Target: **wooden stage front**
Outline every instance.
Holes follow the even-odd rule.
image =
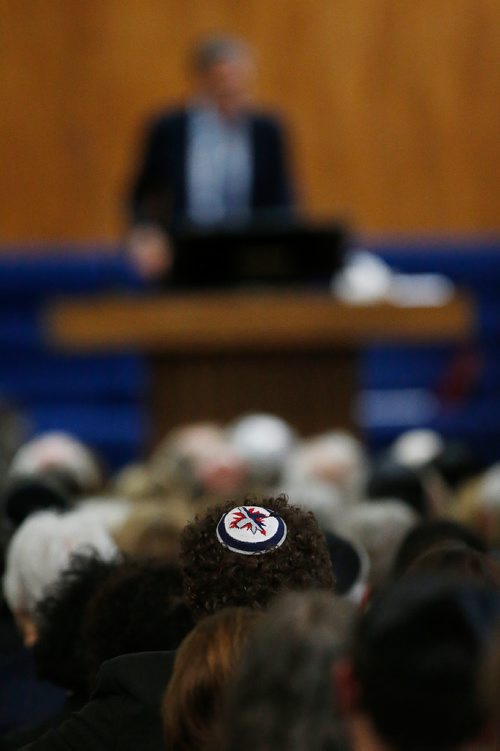
[[[111,296],[57,301],[47,312],[44,323],[48,342],[54,347],[67,351],[90,352],[135,349],[148,353],[152,361],[151,402],[155,442],[169,429],[182,423],[195,420],[227,421],[244,412],[269,411],[280,415],[306,434],[334,427],[353,428],[353,406],[357,385],[357,354],[361,346],[371,343],[440,343],[465,341],[474,334],[474,310],[469,298],[458,294],[446,305],[427,307],[401,307],[389,303],[353,306],[340,303],[325,294],[280,292],[236,292],[172,295],[157,296]]]

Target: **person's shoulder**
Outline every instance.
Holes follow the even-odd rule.
[[[267,127],[274,128],[281,127],[282,119],[278,113],[271,110],[259,109],[252,111],[250,116],[252,121],[257,124],[263,127]]]
[[[77,712],[73,713],[65,722],[24,748],[29,751],[110,751],[119,748],[123,751],[136,751],[139,747],[143,751],[163,751],[162,725],[158,709],[165,689],[171,675],[174,657],[173,652],[149,652],[121,656],[105,662],[98,673],[95,690],[87,704]]]
[[[186,125],[188,117],[188,111],[186,107],[179,106],[179,107],[170,108],[155,112],[149,118],[149,129],[154,132],[170,132],[182,129]]]
[[[169,680],[172,671],[175,652],[143,652],[120,656],[107,661],[101,666],[97,676],[95,689],[92,698],[100,698],[112,696],[132,697],[144,705],[156,705]]]
[[[188,108],[184,106],[180,105],[178,106],[170,107],[156,112],[155,117],[158,122],[175,122],[186,119],[188,115]]]
[[[254,131],[263,137],[267,136],[272,137],[280,137],[282,134],[284,129],[283,122],[279,115],[273,111],[261,110],[256,110],[251,113],[250,118]]]

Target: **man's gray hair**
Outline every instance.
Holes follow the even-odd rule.
[[[202,39],[195,48],[192,57],[195,70],[199,73],[204,73],[217,63],[238,59],[251,56],[250,50],[247,44],[242,40],[236,37],[217,35]]]

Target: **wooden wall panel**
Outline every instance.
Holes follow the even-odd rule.
[[[257,50],[260,69],[258,100],[282,112],[289,124],[296,165],[305,205],[313,212],[346,215],[364,232],[480,231],[499,229],[500,119],[500,2],[494,0],[189,0],[0,0],[0,79],[2,167],[0,182],[0,242],[116,240],[123,230],[122,196],[132,168],[141,127],[150,113],[185,96],[190,91],[183,60],[192,42],[207,31],[221,30],[244,35]]]

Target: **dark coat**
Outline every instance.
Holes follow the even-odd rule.
[[[165,114],[154,121],[148,132],[141,166],[133,186],[131,200],[132,221],[136,223],[145,222],[158,223],[166,227],[174,226],[185,218],[187,206],[187,188],[186,181],[188,114],[186,108]],[[278,209],[285,210],[291,208],[292,198],[288,161],[282,128],[277,120],[267,115],[251,114],[249,118],[252,160],[251,208],[254,213]]]
[[[49,683],[37,680],[32,650],[25,648],[11,615],[4,604],[0,602],[0,735],[43,722],[60,713],[65,701],[65,692]]]
[[[139,751],[165,751],[160,711],[161,701],[172,672],[175,652],[145,652],[118,657],[104,663],[98,673],[96,688],[89,702],[79,711],[74,713],[56,729],[50,731],[24,749],[31,751]]]

